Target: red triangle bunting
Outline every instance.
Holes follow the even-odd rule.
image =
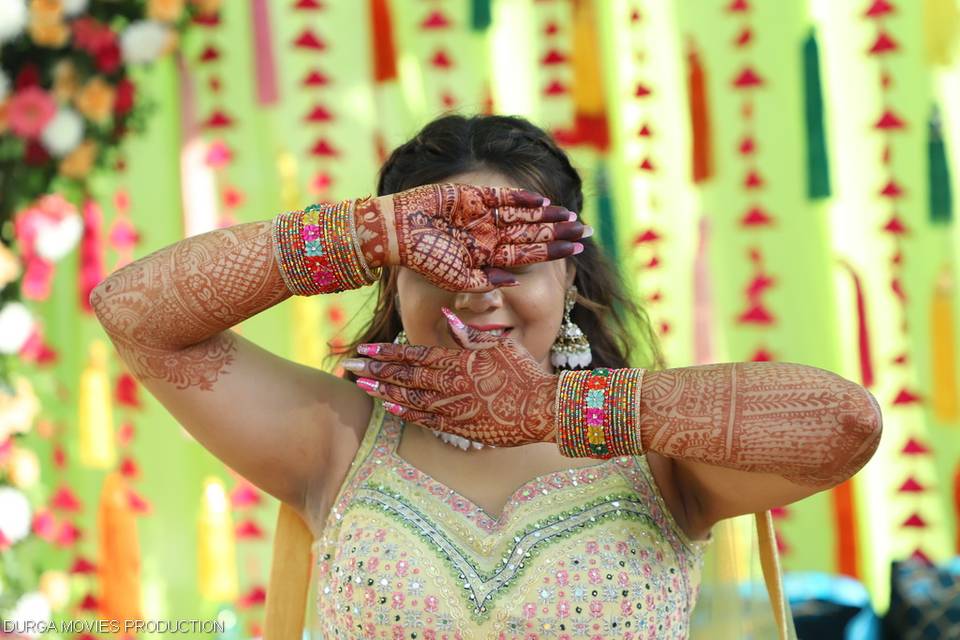
[[[441,49],[436,52],[431,59],[431,65],[440,69],[448,69],[452,67],[452,62],[447,53]]]
[[[326,49],[326,43],[310,30],[306,29],[298,36],[294,42],[295,47],[301,48],[322,51]]]
[[[914,513],[904,521],[901,526],[907,528],[905,527],[916,528],[924,528],[927,526],[925,521],[916,513]]]
[[[930,452],[929,448],[919,441],[913,438],[909,438],[901,451],[902,454],[909,455],[924,455]]]
[[[199,58],[200,62],[205,63],[214,61],[219,59],[220,55],[219,50],[215,47],[211,45],[207,45],[202,52]]]
[[[320,157],[335,157],[339,155],[339,152],[325,139],[319,139],[311,149],[311,154]]]
[[[322,10],[326,8],[324,3],[323,3],[318,0],[298,0],[293,7],[296,10]]]
[[[330,83],[330,79],[319,70],[311,70],[302,82],[303,86],[324,86]]]
[[[751,170],[744,179],[744,187],[748,189],[756,189],[762,187],[765,183],[757,170]]]
[[[545,35],[550,36],[554,35],[558,33],[559,29],[558,25],[553,21],[547,23],[544,29]]]
[[[322,105],[317,105],[312,110],[305,118],[306,121],[311,122],[328,122],[334,119],[331,113]]]
[[[755,226],[765,226],[773,224],[773,218],[767,214],[765,210],[758,206],[755,206],[748,211],[741,219],[741,225],[746,227]]]
[[[733,85],[738,88],[751,88],[761,86],[764,84],[764,80],[752,68],[748,67],[741,71],[739,75],[733,80]]]
[[[890,198],[898,198],[903,195],[903,191],[899,184],[892,177],[880,192],[882,196]]]
[[[233,126],[233,119],[221,110],[217,110],[204,121],[204,127],[209,128],[224,128]]]
[[[752,31],[749,26],[745,27],[737,37],[735,41],[735,44],[739,49],[748,45],[752,42]]]
[[[878,18],[892,13],[896,8],[887,0],[875,0],[866,11],[864,15],[869,18]]]
[[[644,171],[653,172],[656,170],[650,158],[644,158],[644,159],[639,166],[639,169]]]
[[[888,109],[875,124],[875,128],[882,130],[886,130],[901,129],[905,127],[905,122],[890,110]]]
[[[872,55],[879,55],[890,52],[895,51],[899,49],[899,45],[890,35],[883,31],[880,31],[874,43],[869,50],[868,53]]]
[[[422,29],[437,29],[449,27],[451,23],[444,13],[439,10],[435,10],[426,18],[424,20],[420,25]]]
[[[643,83],[639,83],[636,88],[635,93],[635,98],[643,98],[648,96],[652,94],[652,89]]]
[[[898,405],[915,404],[921,402],[922,397],[904,388],[900,390],[893,401],[893,405]]]
[[[544,90],[544,94],[548,96],[554,96],[559,95],[566,94],[568,91],[567,87],[559,80],[554,80],[546,86]]]
[[[897,491],[901,493],[918,493],[923,492],[927,489],[911,476],[901,484]]]
[[[752,154],[755,150],[755,140],[749,136],[745,136],[741,141],[739,148],[739,153],[746,156]]]
[[[775,318],[772,313],[761,304],[754,304],[746,311],[739,316],[738,321],[741,324],[750,324],[769,325],[775,323]]]
[[[638,137],[652,137],[652,132],[648,124],[644,124],[638,133]]]
[[[658,241],[662,239],[662,236],[657,233],[654,229],[650,229],[637,235],[635,239],[635,244],[641,244]]]
[[[906,235],[909,231],[898,215],[894,214],[888,222],[884,225],[883,230],[894,235]]]
[[[553,65],[566,63],[568,60],[564,54],[556,49],[550,49],[546,55],[542,58],[541,63],[543,65]]]
[[[745,12],[750,10],[750,5],[748,0],[732,0],[726,9],[731,12]]]

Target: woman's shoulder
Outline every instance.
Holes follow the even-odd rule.
[[[317,427],[336,429],[325,464],[317,470],[316,481],[318,485],[317,490],[310,492],[317,497],[311,499],[308,508],[309,526],[317,538],[325,525],[329,511],[352,471],[362,449],[371,447],[381,424],[385,413],[381,401],[362,392],[358,394],[348,394],[338,408],[341,416],[336,425],[324,425]]]

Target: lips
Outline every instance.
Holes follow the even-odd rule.
[[[467,324],[472,328],[495,336],[506,335],[512,331],[512,327],[501,324],[495,324],[479,325]]]

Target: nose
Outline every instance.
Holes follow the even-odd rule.
[[[494,309],[500,308],[503,304],[503,294],[500,288],[496,288],[489,291],[483,292],[460,292],[456,293],[453,305],[455,310],[467,310],[479,314]]]

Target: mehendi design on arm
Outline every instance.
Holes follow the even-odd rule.
[[[855,474],[869,459],[878,446],[881,432],[881,415],[875,401],[861,387],[832,373],[817,368],[786,363],[731,363],[708,365],[646,373],[642,387],[640,413],[642,440],[645,448],[673,458],[685,458],[746,471],[774,473],[800,485],[832,486]]]
[[[262,221],[213,231],[189,238],[153,253],[122,268],[100,283],[91,294],[91,302],[101,323],[134,375],[142,379],[151,378],[164,380],[182,389],[193,387],[209,390],[231,363],[237,342],[227,329],[291,296],[275,260],[272,242],[272,221]]]

